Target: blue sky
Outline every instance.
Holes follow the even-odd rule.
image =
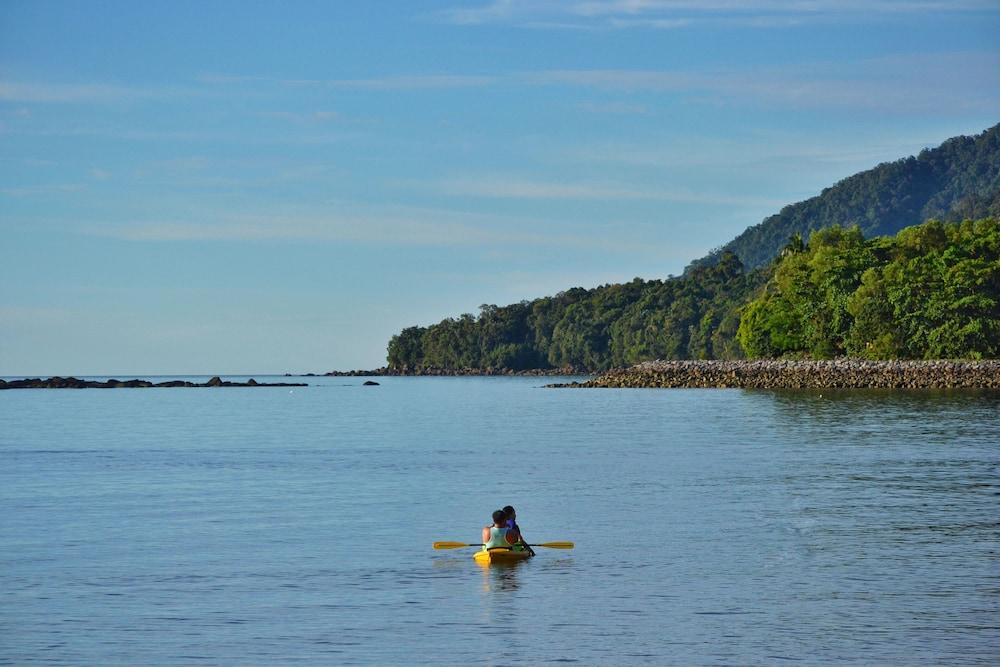
[[[383,365],[388,337],[404,327],[583,286],[679,274],[686,264],[787,204],[812,196],[841,178],[961,134],[975,134],[1000,121],[1000,1],[711,0],[348,2],[55,2],[6,0],[0,11],[0,375],[315,372]]]

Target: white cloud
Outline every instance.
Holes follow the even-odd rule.
[[[244,76],[235,76],[215,74],[199,76],[199,81],[206,84],[230,86],[235,85],[257,85],[262,84],[287,87],[326,88],[396,91],[405,90],[427,90],[482,87],[497,83],[497,77],[481,75],[431,73],[431,74],[395,75],[352,79],[297,79],[270,77]]]
[[[194,95],[196,91],[184,88],[171,86],[149,87],[129,86],[101,83],[69,83],[0,81],[0,101],[23,103],[116,103],[143,100],[155,100]]]
[[[362,207],[355,211],[346,206],[344,211],[332,213],[305,211],[249,216],[226,215],[209,212],[184,220],[138,220],[126,223],[89,223],[75,229],[87,235],[138,242],[256,242],[269,241],[376,244],[381,246],[484,247],[512,247],[569,248],[613,250],[629,253],[651,252],[649,243],[622,237],[620,222],[592,227],[585,235],[577,222],[571,225],[560,222],[479,214],[454,210],[407,207]]]
[[[652,93],[684,95],[688,101],[713,104],[753,102],[764,106],[890,110],[896,113],[922,112],[939,108],[945,99],[950,110],[995,111],[1000,105],[1000,54],[986,51],[903,55],[865,60],[802,62],[786,66],[756,67],[744,66],[710,69],[563,69],[484,74],[440,73],[344,79],[299,80],[262,77],[201,77],[202,83],[217,86],[250,86],[256,89],[243,92],[264,98],[281,99],[281,86],[307,86],[312,88],[398,92],[473,89],[500,85],[508,88],[570,86],[625,94]],[[1,82],[0,101],[66,102],[93,103],[154,98],[195,93],[182,87],[134,88],[97,83],[76,85]],[[243,136],[193,130],[156,132],[145,129],[102,129],[62,127],[49,130],[17,130],[29,134],[112,136],[128,140],[245,141]],[[279,109],[251,112],[261,116],[295,124],[320,126],[340,118],[335,110],[293,111]],[[581,110],[605,113],[645,113],[647,100],[606,100],[582,103]],[[301,139],[313,143],[343,140],[343,135],[323,136],[310,135]],[[197,94],[213,94],[208,85]],[[646,4],[639,2],[635,11],[641,13]]]
[[[0,308],[0,320],[5,328],[29,326],[53,326],[71,324],[80,314],[70,309],[41,306],[7,306]]]
[[[855,144],[847,145],[835,138],[818,136],[805,140],[797,133],[768,132],[761,135],[729,139],[718,137],[690,137],[679,140],[651,140],[641,143],[615,142],[597,142],[579,145],[554,153],[559,161],[573,164],[586,163],[657,169],[725,168],[749,169],[766,165],[786,164],[800,170],[803,165],[827,164],[836,165],[874,164],[918,152],[921,148],[939,143],[939,139],[884,137]],[[959,132],[945,133],[941,137],[953,136]]]
[[[72,183],[64,184],[49,184],[29,186],[0,188],[0,194],[11,197],[28,197],[47,196],[59,194],[70,194],[79,192],[85,189],[84,185]]]
[[[323,81],[316,83],[333,87],[379,90],[412,90],[435,89],[462,88],[487,86],[496,82],[496,78],[491,76],[471,75],[435,74],[430,75],[413,75],[363,79],[343,79]]]
[[[650,112],[648,105],[623,102],[584,102],[577,105],[577,108],[586,112],[598,114],[633,115],[648,115]]]
[[[811,21],[825,19],[868,21],[885,16],[920,13],[993,12],[1000,10],[1000,5],[992,0],[596,0],[560,1],[550,0],[496,0],[482,4],[448,9],[437,15],[446,22],[461,25],[505,24],[527,28],[628,29],[633,28],[656,29],[674,29],[697,25],[735,25],[754,28],[771,28],[790,27]]]
[[[734,196],[727,194],[665,188],[643,189],[625,185],[588,182],[549,182],[505,176],[493,177],[463,178],[443,181],[437,185],[437,189],[450,196],[510,199],[566,200],[586,201],[590,200],[623,201],[656,201],[684,203],[739,205],[764,205],[779,206],[786,202],[759,198]]]
[[[688,27],[694,24],[694,20],[686,18],[652,18],[630,19],[614,18],[609,21],[609,25],[614,28],[648,28],[660,30],[668,30]]]
[[[517,76],[523,83],[540,86],[575,86],[622,93],[678,93],[703,102],[721,104],[750,101],[761,105],[803,108],[843,108],[884,110],[899,113],[921,112],[938,109],[945,103],[949,110],[995,111],[1000,105],[1000,54],[988,52],[959,52],[947,54],[914,54],[841,63],[805,63],[784,67],[706,71],[632,70],[599,69],[585,70],[555,70],[523,73]]]
[[[338,112],[330,111],[296,112],[288,111],[265,111],[258,114],[262,117],[291,123],[300,125],[325,123],[337,120],[339,116]]]
[[[489,23],[509,20],[514,16],[524,12],[524,3],[513,0],[495,0],[491,3],[474,7],[464,7],[445,10],[441,15],[448,21],[457,24],[471,25]]]
[[[591,69],[589,70],[552,70],[523,73],[517,76],[525,83],[542,86],[559,85],[568,85],[597,88],[607,90],[638,91],[636,90],[655,91],[683,90],[699,87],[703,77],[699,75],[678,71],[634,70]]]

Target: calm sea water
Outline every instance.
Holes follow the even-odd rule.
[[[8,390],[0,398],[0,665],[542,664],[769,665],[775,664],[996,665],[1000,655],[1000,395],[980,392],[753,392],[734,390],[548,390],[531,378],[381,378],[379,387],[361,387],[362,378],[309,378],[308,389]],[[537,558],[513,567],[483,569],[471,559],[472,550],[433,551],[433,540],[476,541],[493,508],[512,503],[530,541],[576,541],[573,551],[539,549]]]

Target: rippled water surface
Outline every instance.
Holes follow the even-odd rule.
[[[309,378],[310,388],[30,390],[0,392],[0,664],[113,665],[433,664],[578,662],[587,665],[955,664],[996,665],[1000,654],[1000,395],[980,392],[753,392],[734,390],[547,390],[531,378],[380,378],[381,387],[363,387],[357,378]],[[484,569],[474,563],[470,550],[433,551],[433,540],[476,541],[493,508],[514,504],[530,541],[573,540],[575,551],[539,549],[538,557],[513,567]]]

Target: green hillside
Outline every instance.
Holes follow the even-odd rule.
[[[709,256],[692,263],[681,277],[567,290],[556,295],[505,306],[482,305],[478,315],[467,314],[426,327],[409,327],[392,338],[388,346],[388,367],[399,371],[575,368],[594,372],[653,359],[732,359],[747,356],[790,356],[820,358],[845,355],[876,358],[993,357],[1000,355],[1000,128],[999,124],[977,136],[952,138],[934,149],[847,178],[813,198],[784,208]]]
[[[836,225],[847,227],[857,225],[866,238],[896,234],[899,230],[935,218],[946,222],[1000,215],[1000,124],[978,135],[954,137],[936,148],[924,150],[919,155],[884,164],[844,179],[815,197],[786,207],[746,231],[706,257],[693,262],[687,269],[711,264],[719,260],[723,252],[734,252],[748,268],[763,266],[773,259],[794,234],[807,238],[814,231]]]
[[[1000,356],[1000,217],[957,223],[930,222],[902,230],[897,236],[865,239],[858,225],[847,229],[837,226],[812,233],[807,244],[796,237],[768,267],[747,272],[733,253],[724,253],[716,265],[693,268],[683,277],[568,290],[555,296],[505,306],[483,305],[478,316],[468,314],[427,327],[410,327],[393,337],[387,349],[390,369],[419,373],[431,369],[525,370],[572,366],[581,370],[599,371],[654,359],[730,359],[752,357],[829,358],[843,356],[880,359],[909,358],[995,358]]]
[[[737,257],[726,253],[715,266],[697,268],[682,278],[645,281],[638,278],[626,284],[605,285],[594,289],[573,288],[557,295],[506,306],[482,305],[478,316],[468,314],[427,327],[410,327],[393,337],[388,346],[389,368],[416,371],[429,368],[450,369],[507,369],[516,370],[571,367],[596,371],[655,358],[737,358],[743,356],[735,340],[740,308],[766,280],[766,271],[745,272]]]
[[[743,309],[737,338],[743,351],[750,357],[786,356],[820,358],[845,356],[874,359],[995,358],[1000,355],[1000,218],[947,224],[933,220],[901,231],[895,236],[865,240],[857,226],[850,229],[834,227],[814,233],[805,247],[790,248],[775,262],[773,276],[762,291]]]

